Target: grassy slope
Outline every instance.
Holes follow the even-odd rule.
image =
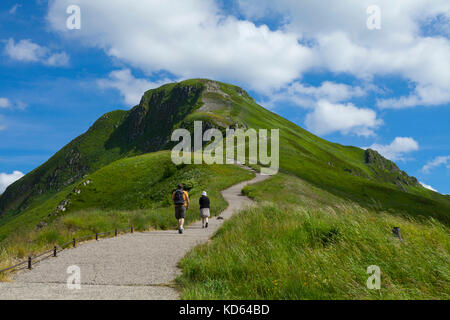
[[[9,223],[0,227],[0,236],[3,240],[0,244],[0,269],[9,265],[15,260],[68,241],[74,237],[79,237],[98,232],[110,231],[115,228],[128,228],[132,223],[137,230],[174,228],[176,224],[170,199],[173,190],[180,181],[189,188],[192,202],[186,218],[188,223],[199,219],[199,211],[198,198],[203,190],[207,190],[211,199],[213,216],[223,210],[227,204],[219,192],[233,184],[253,178],[254,174],[233,165],[215,166],[176,166],[172,164],[169,152],[163,151],[116,161],[86,177],[83,182],[88,180],[92,182],[84,187],[82,182],[63,191],[45,201],[30,212],[18,216]],[[64,199],[70,199],[68,209],[62,216],[50,218],[46,216],[55,209],[59,202]],[[48,222],[48,227],[38,230],[34,226],[41,220]],[[81,193],[77,195],[72,190],[80,189]]]
[[[81,187],[82,192],[78,195],[72,195],[70,199],[71,203],[68,207],[69,212],[94,208],[106,210],[119,209],[123,210],[146,209],[172,208],[171,196],[177,184],[181,182],[189,192],[193,199],[197,200],[203,190],[207,190],[210,196],[215,202],[215,206],[212,211],[216,213],[226,207],[220,191],[231,185],[244,180],[250,179],[254,174],[238,167],[230,165],[223,166],[217,165],[212,166],[204,165],[195,166],[189,165],[181,165],[177,166],[172,163],[169,151],[162,151],[117,161],[97,171],[85,179],[93,181],[89,185]],[[198,203],[194,201],[191,209],[196,212],[198,208]]]
[[[244,192],[262,203],[256,208],[242,211],[225,224],[216,234],[212,242],[198,247],[189,253],[182,261],[183,274],[178,280],[182,288],[182,298],[189,299],[450,299],[450,276],[448,265],[450,258],[450,237],[448,227],[433,219],[423,223],[406,216],[395,216],[391,214],[364,209],[354,203],[340,199],[293,176],[281,174],[257,185],[246,187]],[[381,267],[381,290],[369,290],[366,286],[368,275],[366,270],[371,264]],[[400,226],[405,241],[400,241],[392,236],[392,226]]]
[[[66,163],[66,156],[70,150],[79,150],[83,155],[90,155],[83,157],[82,161],[89,159],[90,165],[94,164],[93,159],[97,160],[93,168],[97,169],[119,157],[118,149],[105,150],[104,145],[116,126],[122,122],[126,113],[125,111],[115,111],[106,114],[96,121],[90,129],[84,134],[78,137],[58,152],[48,161],[28,174],[17,183],[11,185],[7,190],[13,194],[21,194],[22,188],[28,189],[22,196],[17,197],[15,202],[19,203],[29,196],[29,191],[33,189],[39,189],[41,185],[45,184],[51,174],[55,169],[64,167]],[[16,231],[26,232],[49,214],[53,210],[57,207],[58,203],[63,200],[68,192],[73,189],[75,182],[65,187],[58,192],[52,190],[34,198],[26,201],[28,206],[27,210],[22,211],[18,210],[12,210],[0,216],[0,241]],[[67,180],[71,177],[64,175],[57,178],[63,180]],[[84,163],[80,166],[87,166],[89,163]]]
[[[230,95],[233,106],[232,114],[252,128],[280,128],[280,166],[283,171],[292,173],[305,180],[337,196],[355,201],[366,207],[395,212],[405,212],[413,216],[434,217],[447,224],[450,222],[450,202],[443,196],[421,187],[406,187],[406,193],[392,183],[385,183],[388,176],[392,182],[396,181],[397,175],[392,173],[382,172],[365,164],[364,155],[364,150],[354,147],[348,147],[326,141],[306,131],[287,120],[259,106],[249,97],[237,95],[233,86],[222,84],[222,89]],[[354,174],[348,173],[345,169],[350,169]]]
[[[2,196],[5,201],[0,208],[0,212],[13,213],[21,212],[20,208],[27,207],[31,208],[41,204],[46,197],[57,193],[63,185],[69,185],[75,182],[83,176],[78,173],[84,170],[83,168],[90,168],[90,170],[95,170],[111,162],[120,158],[119,148],[106,149],[104,145],[116,127],[120,125],[125,118],[128,112],[124,111],[118,110],[106,114],[96,121],[88,131],[76,138],[59,151],[46,162],[10,186],[8,188]],[[41,189],[46,191],[43,197],[39,195]],[[2,223],[2,216],[0,216],[0,226]]]

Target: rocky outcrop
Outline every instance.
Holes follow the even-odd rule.
[[[196,82],[191,84],[178,84],[171,86],[164,86],[160,88],[146,92],[142,98],[138,106],[133,108],[126,119],[109,138],[106,144],[107,148],[121,148],[121,153],[127,153],[132,151],[138,154],[152,152],[168,148],[168,146],[173,129],[179,123],[198,106],[200,97],[204,89],[204,85],[200,82]]]
[[[367,149],[365,152],[365,160],[366,164],[372,165],[378,168],[389,171],[390,172],[400,172],[400,170],[396,164],[380,155],[377,151],[371,149]]]
[[[84,181],[77,186],[72,192],[67,195],[65,199],[61,201],[58,205],[52,212],[48,214],[48,218],[56,217],[59,216],[68,211],[69,208],[68,208],[71,203],[71,201],[72,197],[76,196],[80,194],[81,194],[83,187],[85,187],[92,183],[92,181],[88,179],[88,180]]]
[[[396,185],[401,189],[405,191],[405,186],[420,186],[418,180],[414,177],[409,176],[406,172],[402,171],[395,163],[385,158],[376,151],[368,148],[365,152],[365,161],[372,169],[377,178],[384,182],[392,183]]]

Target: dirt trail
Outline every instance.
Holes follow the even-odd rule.
[[[241,191],[244,186],[262,181],[269,177],[256,173],[256,178],[240,183],[221,192],[229,205],[221,214],[223,220],[214,218],[210,219],[209,228],[203,230],[200,221],[186,227],[185,233],[180,236],[176,230],[144,232],[123,235],[115,238],[111,238],[88,242],[74,249],[62,251],[57,258],[49,258],[36,265],[33,270],[20,271],[16,274],[11,283],[0,283],[0,299],[178,299],[179,295],[173,287],[174,279],[181,274],[181,270],[177,267],[177,263],[194,247],[207,241],[220,226],[238,210],[252,203],[250,199],[241,195]],[[66,283],[68,277],[67,268],[73,265],[80,267],[81,273],[81,289],[68,290]],[[194,211],[187,214],[200,214]]]

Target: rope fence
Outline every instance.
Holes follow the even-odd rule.
[[[97,233],[85,236],[78,238],[74,238],[70,241],[59,246],[54,246],[54,248],[34,256],[28,256],[27,260],[25,260],[7,268],[0,270],[0,274],[1,273],[15,269],[26,264],[27,264],[27,269],[31,270],[33,265],[33,261],[34,261],[46,255],[52,254],[50,255],[56,258],[58,253],[71,246],[71,247],[75,248],[78,242],[80,242],[95,238],[96,241],[98,241],[100,237],[105,235],[114,233],[115,238],[119,235],[119,232],[125,232],[129,231],[134,234],[134,228],[132,224],[129,228],[115,229],[107,232]]]

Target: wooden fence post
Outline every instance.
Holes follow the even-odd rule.
[[[30,255],[28,258],[28,269],[31,270],[32,268],[32,259]]]
[[[53,256],[56,257],[57,257],[57,246],[54,246]]]

